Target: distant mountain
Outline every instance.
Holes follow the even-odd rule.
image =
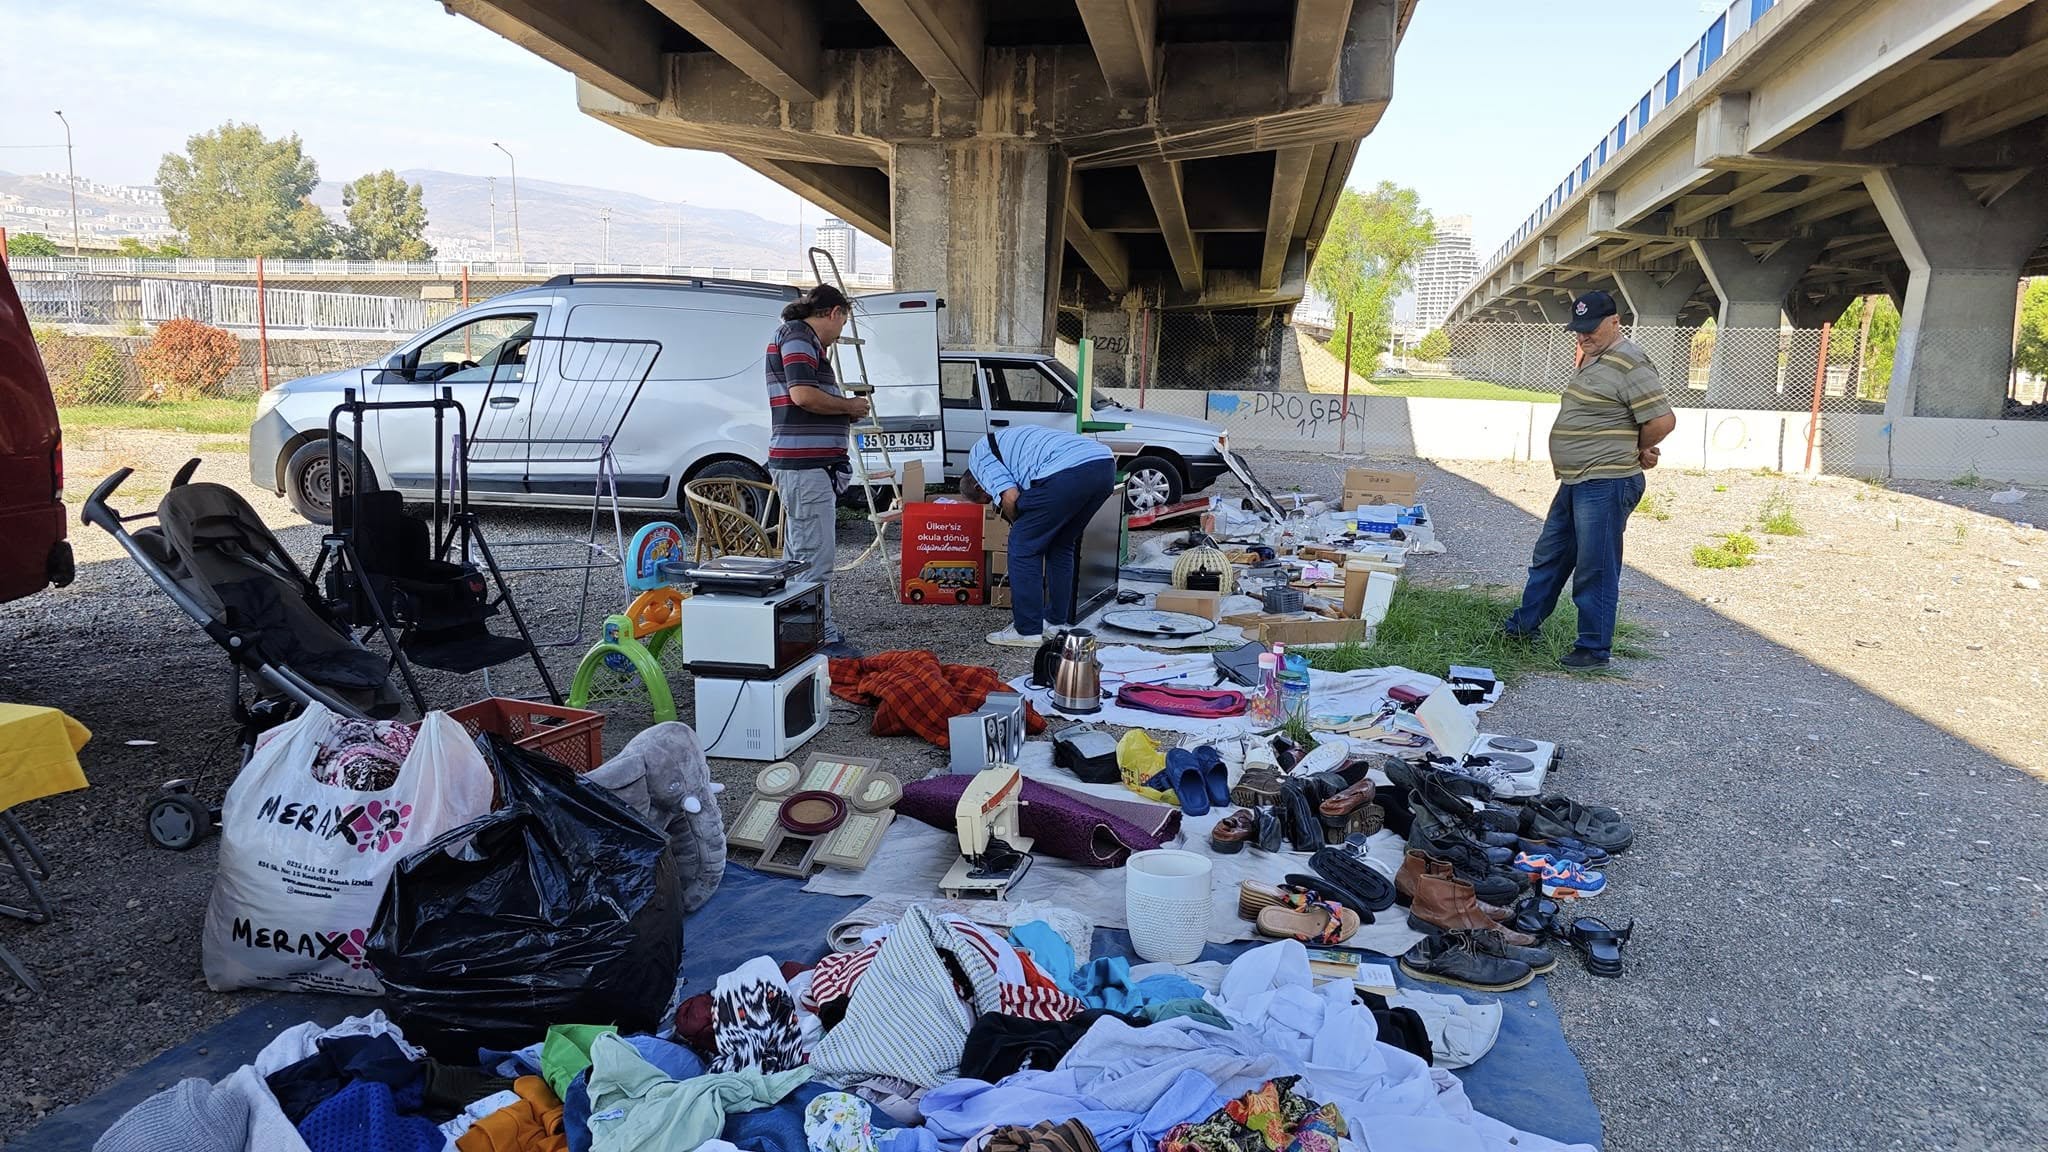
[[[665,202],[627,192],[537,180],[519,181],[519,236],[527,259],[537,261],[598,261],[602,252],[618,263],[674,263],[736,267],[785,268],[808,267],[800,253],[796,225],[772,221],[748,212]],[[428,237],[444,257],[482,259],[491,254],[491,187],[486,177],[432,170],[410,169],[397,173],[403,180],[421,185],[428,216]],[[510,181],[499,179],[496,192],[497,252],[509,259],[515,252]],[[858,255],[859,271],[887,271],[888,248],[862,235]],[[312,198],[338,218],[343,181],[323,181]],[[824,214],[807,211],[804,228],[809,237]],[[604,210],[610,212],[608,245],[605,241]],[[675,238],[679,221],[682,236],[679,249]]]

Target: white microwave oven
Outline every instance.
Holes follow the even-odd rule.
[[[823,589],[817,582],[801,581],[767,596],[709,593],[690,596],[681,605],[681,635],[685,666],[696,677],[773,678],[803,662],[823,645]]]
[[[828,659],[820,652],[775,678],[730,678],[698,677],[694,680],[694,726],[708,756],[768,761],[788,758],[827,724],[830,712],[830,676]]]

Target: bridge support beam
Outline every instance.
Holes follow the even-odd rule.
[[[2010,370],[2016,286],[2023,263],[2048,235],[2048,170],[2037,169],[1985,205],[1953,170],[1926,168],[1877,169],[1866,176],[1865,184],[1907,264],[1908,277],[1887,404],[1888,414],[1996,419],[2002,415]]]
[[[1650,272],[1615,271],[1615,279],[1632,317],[1631,338],[1649,358],[1666,390],[1676,391],[1687,387],[1693,330],[1680,328],[1679,315],[1706,278],[1703,270],[1695,268],[1671,274],[1668,278]]]
[[[938,288],[946,300],[944,346],[987,350],[1051,352],[1055,336],[1055,305],[1062,251],[1069,162],[1050,145],[987,138],[962,141],[901,142],[894,145],[890,188],[894,279],[900,288]]]
[[[1693,250],[1721,303],[1705,401],[1708,406],[1746,406],[1744,400],[1756,401],[1766,393],[1775,396],[1780,386],[1777,351],[1784,308],[1788,295],[1825,246],[1821,240],[1789,240],[1759,260],[1743,241],[1731,239],[1694,239]]]
[[[1540,322],[1561,326],[1569,320],[1571,315],[1571,306],[1568,299],[1552,296],[1537,298],[1533,303]]]

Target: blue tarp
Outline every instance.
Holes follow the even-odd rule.
[[[1542,978],[1526,987],[1500,996],[1456,990],[1468,999],[1497,999],[1503,1007],[1503,1024],[1494,1049],[1477,1063],[1458,1072],[1475,1107],[1509,1124],[1563,1141],[1600,1145],[1601,1123],[1581,1069],[1566,1042]],[[218,1080],[252,1058],[280,1030],[309,1019],[328,1024],[377,1005],[372,999],[334,996],[284,995],[256,1000],[238,1014],[128,1073],[93,1097],[52,1116],[23,1137],[19,1146],[45,1152],[88,1152],[96,1137],[128,1108],[159,1089],[187,1076]],[[800,880],[764,875],[734,864],[714,897],[686,922],[684,965],[688,994],[709,990],[717,976],[758,955],[810,963],[825,955],[824,928],[863,902],[860,898],[803,893]],[[1127,933],[1097,928],[1093,944],[1095,955],[1131,955]],[[1253,944],[1209,945],[1201,959],[1228,961]],[[1445,986],[1419,983],[1414,987],[1442,993]]]

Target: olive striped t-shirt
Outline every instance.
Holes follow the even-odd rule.
[[[1639,426],[1673,411],[1647,355],[1626,339],[1582,366],[1561,396],[1559,413],[1549,435],[1549,450],[1556,477],[1566,485],[1585,480],[1620,478],[1641,473],[1638,444]]]

